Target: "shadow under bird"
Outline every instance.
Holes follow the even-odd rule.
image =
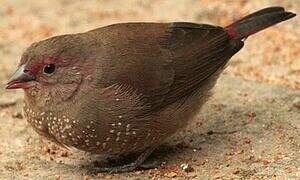
[[[185,22],[161,23],[123,23],[106,26],[83,33],[62,35],[53,37],[32,44],[22,55],[17,71],[12,76],[7,85],[7,89],[16,89],[21,88],[25,90],[24,112],[28,121],[39,134],[65,147],[74,147],[81,150],[102,155],[128,155],[134,153],[140,153],[134,162],[118,167],[109,167],[101,169],[102,171],[119,172],[130,171],[140,167],[153,150],[163,143],[165,139],[186,126],[210,95],[210,91],[231,57],[243,47],[245,38],[270,26],[294,17],[295,13],[287,12],[281,7],[269,7],[251,14],[223,28],[218,26]]]

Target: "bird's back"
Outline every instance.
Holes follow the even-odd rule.
[[[184,23],[124,23],[112,25],[87,32],[92,41],[97,40],[101,45],[101,50],[97,51],[101,54],[101,59],[99,59],[99,67],[102,68],[100,83],[105,87],[117,83],[130,85],[148,101],[144,103],[150,104],[154,108],[160,108],[170,104],[182,98],[189,96],[198,89],[205,85],[206,81],[222,70],[231,56],[235,54],[243,45],[243,41],[230,41],[228,35],[224,29],[220,27],[202,24]]]

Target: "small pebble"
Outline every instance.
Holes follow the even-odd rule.
[[[211,135],[215,133],[211,130],[207,132],[207,135]]]
[[[239,168],[235,168],[232,170],[232,174],[236,174],[240,173],[240,169]]]
[[[186,163],[180,165],[180,166],[183,171],[189,173],[187,172],[192,172],[195,170],[188,164],[184,164]]]
[[[300,109],[300,98],[295,98],[293,101],[293,107],[298,108],[296,109]]]
[[[69,156],[69,152],[67,151],[62,151],[60,154],[61,157],[68,157]]]
[[[55,175],[55,179],[58,180],[62,179],[61,178],[61,176],[59,175]]]
[[[177,176],[177,173],[175,172],[168,172],[170,173],[166,173],[163,175],[169,178],[173,178]]]

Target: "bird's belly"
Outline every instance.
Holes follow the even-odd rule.
[[[164,140],[172,135],[180,129],[184,128],[199,109],[201,105],[202,98],[196,97],[189,97],[184,103],[178,102],[171,105],[159,111],[152,113],[145,118],[141,119],[132,119],[129,121],[125,119],[120,119],[119,121],[102,123],[91,119],[79,119],[67,117],[66,115],[47,112],[37,112],[26,106],[25,107],[24,111],[28,121],[39,134],[57,143],[68,147],[72,147],[97,154],[108,155],[113,155],[128,154],[142,151],[150,147],[157,146],[164,142]]]

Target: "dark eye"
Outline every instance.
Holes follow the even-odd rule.
[[[54,73],[56,69],[56,68],[54,64],[48,64],[44,66],[43,73],[47,75],[50,75]]]

